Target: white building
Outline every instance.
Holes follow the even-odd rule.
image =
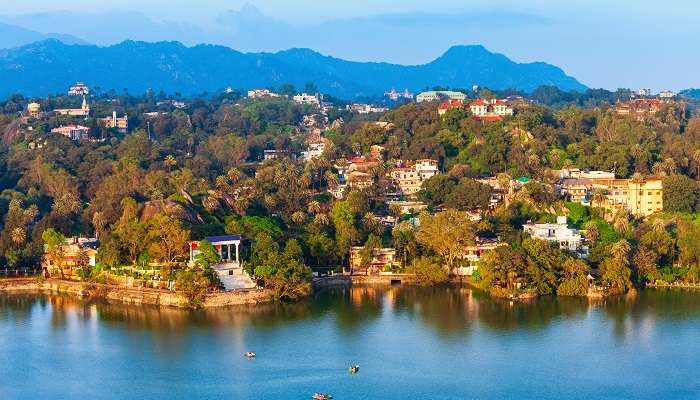
[[[392,89],[389,91],[384,93],[384,96],[389,98],[389,99],[393,101],[397,101],[402,98],[407,99],[413,99],[414,94],[407,89],[405,89],[402,93],[395,90],[396,89]]]
[[[659,98],[664,99],[671,99],[677,96],[677,93],[676,93],[672,91],[661,91],[658,96]]]
[[[359,114],[382,113],[388,111],[388,108],[384,107],[376,106],[368,104],[355,103],[348,105],[347,104],[346,109],[353,112],[357,112]]]
[[[310,95],[312,94],[302,93],[297,95],[293,96],[293,100],[295,103],[302,104],[307,104],[311,105],[320,106],[320,97],[318,94]]]
[[[279,96],[280,95],[267,89],[252,89],[254,90],[249,90],[247,93],[247,97],[250,98],[255,98],[272,97],[274,98]]]
[[[449,100],[456,100],[463,101],[466,99],[466,95],[462,92],[450,91],[428,91],[420,93],[416,96],[416,100],[418,103],[423,102],[427,102]]]
[[[326,144],[324,140],[317,142],[309,143],[307,150],[302,152],[302,157],[304,161],[309,161],[313,159],[321,157],[321,156],[325,150]]]
[[[89,94],[89,88],[82,82],[77,82],[77,83],[69,88],[68,95],[71,96],[85,96]]]
[[[647,88],[642,88],[637,91],[637,95],[643,97],[647,97],[651,96],[651,89]]]
[[[584,245],[584,239],[578,230],[568,228],[566,216],[558,216],[555,223],[548,223],[542,224],[528,223],[523,226],[524,230],[534,238],[558,243],[560,249],[568,250],[577,253],[580,257],[584,258],[588,256],[588,247]]]

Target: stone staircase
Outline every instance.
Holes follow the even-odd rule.
[[[225,290],[230,291],[244,289],[252,289],[256,287],[256,285],[248,275],[237,263],[223,263],[212,268],[218,273],[220,280],[224,286]]]

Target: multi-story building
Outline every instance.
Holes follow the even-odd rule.
[[[374,180],[371,174],[359,171],[351,171],[347,176],[347,187],[354,189],[365,189],[370,187],[374,184]]]
[[[397,187],[401,194],[410,196],[418,193],[421,189],[423,182],[439,173],[438,164],[437,160],[424,159],[410,162],[399,163],[399,165],[391,170],[389,174],[392,180],[393,184]]]
[[[615,111],[618,115],[627,116],[632,116],[639,120],[643,120],[650,116],[655,115],[660,110],[664,103],[664,101],[657,99],[639,98],[628,101],[618,101],[615,106]]]
[[[477,270],[482,257],[487,251],[495,250],[499,247],[508,245],[497,238],[487,238],[477,237],[475,245],[468,246],[465,248],[462,257],[465,263],[461,266],[452,269],[451,274],[459,276],[471,276]]]
[[[350,252],[350,262],[349,262],[351,269],[349,273],[354,274],[358,273],[371,274],[378,274],[384,271],[389,272],[394,268],[400,267],[400,263],[396,259],[396,250],[393,248],[379,248],[373,249],[371,259],[369,263],[362,262],[362,253],[363,247],[351,247]]]
[[[388,201],[387,204],[392,211],[394,211],[400,215],[411,214],[416,214],[422,211],[427,209],[427,204],[423,202],[419,201]]]
[[[670,91],[661,91],[658,96],[661,99],[672,99],[678,95],[676,92]]]
[[[302,158],[307,161],[321,157],[321,156],[325,150],[326,146],[326,140],[322,138],[320,141],[308,143],[308,147],[307,150],[302,152]]]
[[[96,256],[98,252],[99,243],[96,238],[74,237],[64,239],[64,243],[60,245],[60,251],[50,251],[46,245],[42,259],[42,268],[46,274],[55,275],[61,274],[66,275],[72,275],[76,269],[85,266],[96,266]]]
[[[542,224],[528,223],[523,226],[524,231],[529,234],[534,238],[558,243],[560,249],[568,250],[574,252],[580,257],[584,258],[588,256],[588,248],[584,243],[584,239],[578,230],[569,228],[567,224],[567,218],[564,216],[558,216],[555,223],[544,223]]]
[[[122,117],[118,119],[116,111],[113,111],[112,117],[101,118],[100,122],[105,128],[118,130],[121,133],[128,133],[128,117],[126,114]]]
[[[618,179],[594,181],[592,186],[593,190],[599,189],[605,192],[605,200],[600,204],[594,204],[613,211],[624,210],[638,218],[645,217],[663,210],[663,183],[662,179],[653,177],[649,177],[642,179]]]
[[[68,95],[71,96],[85,96],[89,95],[89,88],[82,82],[77,82],[77,83],[69,88]]]
[[[90,128],[80,125],[69,125],[67,126],[62,126],[52,129],[50,133],[60,134],[70,139],[75,141],[82,140],[88,140]]]
[[[559,184],[560,194],[565,197],[569,201],[584,204],[588,204],[589,200],[589,196],[592,188],[592,182],[590,179],[580,178],[564,178]]]
[[[469,108],[475,119],[488,121],[489,120],[499,120],[507,116],[513,115],[513,108],[504,100],[491,100],[477,99],[469,104]]]
[[[438,107],[438,114],[441,116],[445,114],[448,111],[452,109],[460,109],[464,106],[464,102],[460,100],[449,100],[442,102]]]
[[[352,103],[354,104],[347,105],[346,108],[349,111],[356,112],[359,114],[382,113],[388,111],[388,108],[384,107],[367,104],[357,103]]]
[[[319,95],[317,94],[312,94],[302,93],[297,95],[293,96],[293,100],[295,103],[302,104],[307,104],[316,106],[320,106],[320,104],[321,100]]]
[[[462,92],[450,91],[428,91],[420,93],[416,96],[416,100],[418,103],[423,102],[441,101],[448,100],[456,100],[463,101],[466,99],[466,95]]]

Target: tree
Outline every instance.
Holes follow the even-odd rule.
[[[446,197],[446,206],[462,210],[485,209],[489,204],[491,192],[491,187],[485,184],[479,182],[473,179],[463,178],[459,182]]]
[[[208,288],[211,283],[204,270],[196,268],[198,269],[184,269],[179,271],[176,276],[176,290],[184,296],[187,301],[189,306],[193,308],[198,308],[202,306],[205,300]]]
[[[611,256],[603,261],[600,266],[603,282],[613,288],[624,291],[632,286],[629,256],[631,248],[629,244],[626,240],[622,239],[614,244],[611,250]]]
[[[663,178],[663,207],[665,211],[678,212],[692,212],[696,210],[700,193],[697,182],[683,175],[670,175]]]
[[[476,228],[466,212],[454,210],[448,210],[432,215],[425,213],[420,216],[421,222],[416,234],[416,238],[420,244],[428,248],[441,257],[450,271],[456,266],[458,259],[464,255],[466,247],[474,244],[476,239]]]
[[[62,264],[64,253],[63,245],[65,241],[65,237],[63,235],[52,228],[47,228],[42,234],[42,238],[47,252],[57,268],[59,269],[61,276],[63,275],[62,268]]]
[[[557,294],[564,296],[585,296],[588,291],[588,279],[587,279],[589,268],[585,261],[576,259],[568,259],[563,263],[564,276],[557,289]]]
[[[210,268],[217,264],[221,261],[220,256],[218,252],[211,242],[204,240],[199,242],[198,249],[198,253],[195,257],[194,260],[196,264],[205,269]]]
[[[382,247],[382,243],[380,238],[373,234],[370,234],[368,238],[360,252],[361,262],[363,266],[370,266],[373,258],[374,252],[376,249],[380,249]]]
[[[295,301],[310,294],[311,290],[311,271],[302,261],[301,248],[296,240],[291,239],[286,243],[284,251],[280,252],[277,244],[271,241],[269,235],[261,234],[254,245],[251,263],[255,276],[263,280],[266,288],[270,290],[274,298],[283,301]]]
[[[415,276],[416,283],[423,286],[431,286],[441,284],[448,281],[448,275],[444,268],[440,265],[439,261],[429,257],[420,257],[413,260],[409,269],[409,272],[414,274]]]
[[[180,220],[171,216],[164,214],[158,214],[151,219],[150,218],[147,236],[150,242],[149,249],[150,254],[157,259],[167,262],[173,262],[178,258],[184,258],[187,254],[187,246],[190,234],[188,230],[184,229]]]

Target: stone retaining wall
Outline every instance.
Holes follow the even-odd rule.
[[[188,306],[187,301],[177,293],[165,290],[146,288],[132,288],[110,285],[50,279],[42,281],[35,278],[22,278],[18,279],[0,279],[0,293],[61,293],[86,298],[104,299],[110,302],[120,302],[126,304],[142,305],[140,304],[183,308]],[[204,308],[235,306],[261,303],[273,300],[267,290],[246,290],[244,291],[210,293],[204,301]]]

